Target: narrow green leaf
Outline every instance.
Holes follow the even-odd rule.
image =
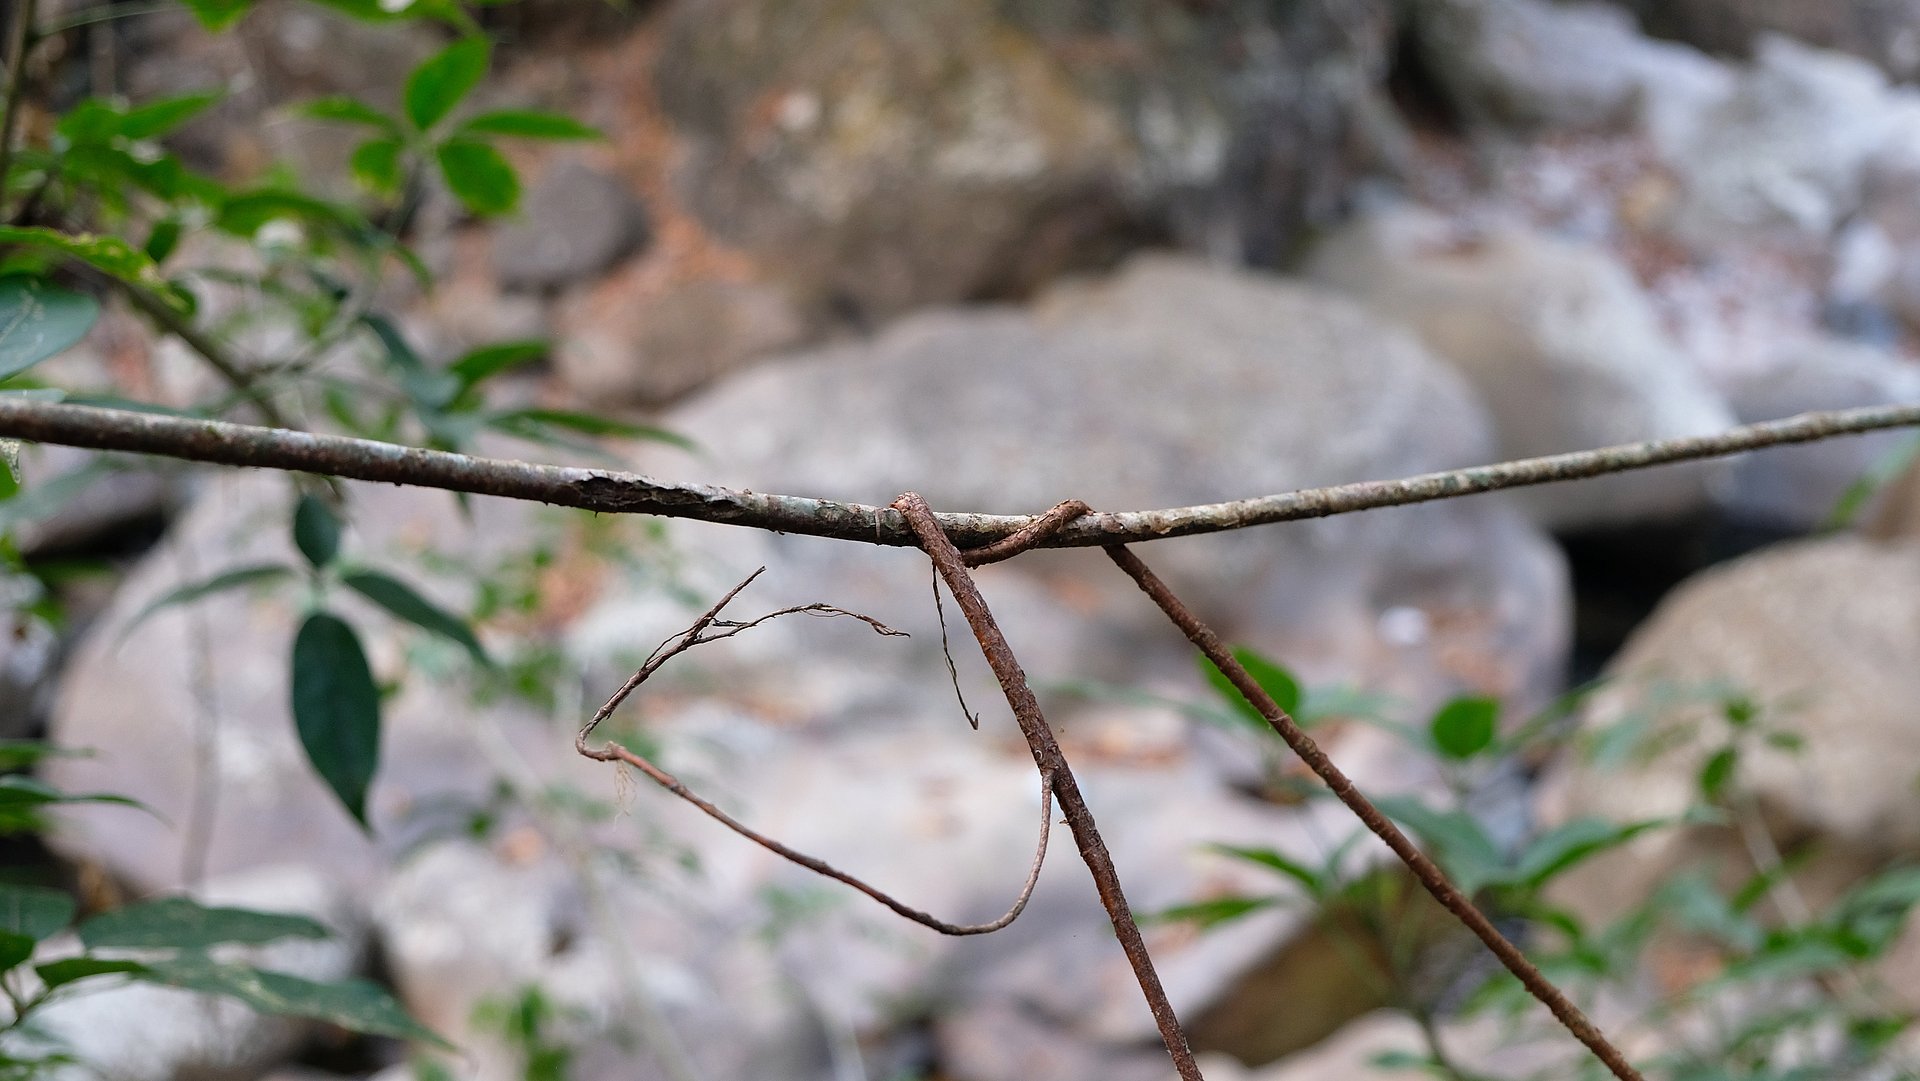
[[[177,247],[182,234],[182,225],[178,218],[167,218],[155,223],[142,250],[157,264],[162,263]]]
[[[490,48],[485,38],[471,37],[457,42],[425,61],[408,76],[403,95],[405,114],[417,130],[425,131],[445,117],[483,78],[488,67]]]
[[[1287,715],[1297,717],[1302,696],[1298,681],[1285,667],[1247,647],[1236,647],[1232,651],[1233,656],[1255,681]],[[1202,656],[1198,661],[1202,673],[1216,693],[1248,726],[1265,735],[1273,734],[1269,722],[1240,692],[1226,675]]]
[[[57,288],[37,278],[0,277],[0,378],[9,378],[79,342],[92,327],[99,314],[99,304],[91,297]]]
[[[161,137],[171,132],[221,99],[220,92],[202,92],[163,99],[127,111],[119,121],[119,134],[130,140],[143,140]]]
[[[1624,824],[1616,824],[1597,818],[1583,817],[1571,820],[1533,840],[1518,857],[1516,872],[1522,883],[1530,888],[1539,888],[1555,877],[1587,859],[1624,844],[1647,831],[1666,824],[1666,820],[1647,820]]]
[[[1491,746],[1494,741],[1499,711],[1499,701],[1489,697],[1458,697],[1445,704],[1434,716],[1430,725],[1430,733],[1436,747],[1446,756],[1458,760],[1468,759]]]
[[[34,967],[36,972],[50,990],[86,978],[105,975],[131,975],[146,972],[148,968],[145,964],[126,960],[114,960],[83,956],[55,961]]]
[[[253,5],[254,0],[182,0],[207,31],[217,32],[227,29],[244,16]]]
[[[227,907],[205,907],[187,898],[171,897],[133,904],[92,917],[78,927],[79,938],[90,949],[122,948],[129,949],[204,949],[223,944],[257,945],[286,938],[323,939],[329,937],[328,929],[308,917]]]
[[[397,135],[401,129],[397,120],[360,100],[347,96],[331,96],[307,101],[295,107],[297,115],[319,120],[353,124],[371,127],[386,133]]]
[[[396,617],[462,646],[479,665],[490,667],[492,663],[481,644],[464,621],[429,601],[403,582],[384,574],[372,571],[358,571],[344,576],[342,580],[348,586]]]
[[[465,139],[454,139],[441,144],[436,151],[436,158],[448,189],[473,213],[480,216],[496,216],[512,212],[519,202],[520,187],[517,175],[503,155],[487,144]]]
[[[123,627],[119,635],[123,638],[153,615],[166,608],[187,603],[213,594],[294,575],[293,569],[287,565],[274,563],[251,565],[224,572],[211,578],[177,587],[148,604]]]
[[[1230,896],[1174,906],[1138,916],[1139,922],[1153,924],[1181,922],[1192,923],[1205,930],[1279,904],[1281,899],[1274,897]]]
[[[402,185],[401,157],[403,152],[403,144],[397,138],[384,137],[363,141],[354,151],[348,161],[355,179],[372,191],[383,194],[395,194]]]
[[[1316,871],[1269,848],[1247,847],[1218,844],[1208,847],[1213,851],[1264,867],[1291,879],[1301,886],[1310,898],[1320,899],[1324,890],[1323,877]]]
[[[1456,811],[1442,812],[1431,809],[1416,798],[1405,796],[1382,796],[1373,801],[1381,811],[1409,828],[1428,846],[1461,891],[1470,896],[1485,886],[1503,883],[1511,878],[1497,847],[1479,824],[1469,815]]]
[[[1699,789],[1703,797],[1710,802],[1717,802],[1724,794],[1738,764],[1738,749],[1728,745],[1712,755],[1702,767],[1698,780]]]
[[[57,253],[82,262],[117,279],[148,289],[170,306],[183,313],[191,310],[192,300],[164,278],[150,257],[121,238],[80,233],[70,234],[42,227],[0,226],[0,245],[15,244]]]
[[[380,729],[380,696],[357,635],[348,624],[327,612],[317,612],[309,616],[297,634],[292,653],[291,695],[296,727],[310,762],[358,823],[367,826],[364,800],[378,764]]]
[[[1831,531],[1850,527],[1875,494],[1903,472],[1911,463],[1920,458],[1920,436],[1915,436],[1901,442],[1870,465],[1868,469],[1848,487],[1830,511],[1822,528]]]
[[[368,981],[355,979],[324,983],[242,965],[217,963],[202,955],[187,954],[174,959],[152,962],[129,976],[141,981],[236,999],[263,1013],[313,1019],[359,1033],[403,1039],[418,1039],[447,1047],[445,1041],[413,1019],[387,992]]]
[[[36,946],[36,940],[30,936],[12,932],[0,931],[0,973],[4,973],[30,960]]]
[[[465,354],[449,365],[447,371],[459,379],[464,389],[481,383],[503,372],[539,359],[550,353],[551,345],[545,341],[528,340],[501,343],[480,347]]]
[[[66,891],[51,888],[6,884],[0,886],[0,931],[26,937],[32,943],[40,941],[65,928],[75,913],[75,901]]]
[[[314,568],[322,568],[333,562],[337,555],[341,537],[341,524],[331,509],[321,499],[309,494],[301,495],[296,505],[292,521],[292,533],[296,546]]]
[[[605,436],[663,442],[689,449],[694,447],[692,441],[676,433],[650,426],[621,421],[583,412],[552,409],[521,409],[495,414],[490,421],[496,426],[526,424],[562,429],[590,436]]]
[[[599,130],[562,115],[528,110],[497,110],[476,115],[459,126],[454,133],[459,136],[498,136],[546,140],[592,140],[606,137]]]

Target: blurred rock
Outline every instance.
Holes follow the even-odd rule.
[[[43,1075],[65,1081],[105,1077],[121,1081],[248,1081],[291,1055],[321,1027],[310,1021],[259,1014],[240,1003],[152,985],[122,984],[96,989],[82,989],[35,1012],[32,1024],[38,1035],[72,1051],[78,1064]],[[312,980],[333,982],[355,974],[364,948],[364,929],[342,891],[318,868],[283,865],[215,879],[194,896],[205,903],[307,915],[328,926],[334,936],[324,940],[289,940],[231,951],[231,959]],[[78,944],[58,938],[47,944],[52,953]]]
[[[1581,725],[1595,734],[1622,723],[1644,725],[1642,746],[1663,747],[1658,756],[1639,755],[1611,769],[1571,756],[1544,783],[1546,819],[1559,822],[1584,813],[1624,821],[1677,815],[1697,798],[1701,766],[1729,735],[1719,710],[1727,695],[1739,696],[1759,706],[1761,724],[1791,729],[1805,741],[1797,752],[1755,740],[1742,752],[1734,784],[1763,810],[1767,829],[1778,839],[1819,840],[1819,862],[1866,862],[1910,855],[1920,846],[1920,820],[1912,812],[1920,736],[1908,705],[1920,691],[1920,668],[1910,662],[1920,647],[1920,545],[1836,536],[1777,547],[1700,574],[1669,596],[1612,664],[1613,680],[1590,698]],[[1652,885],[1684,866],[1713,866],[1721,846],[1745,860],[1744,848],[1725,832],[1655,830],[1575,870],[1562,882],[1562,898],[1589,919],[1611,919],[1643,898]]]
[[[209,36],[184,7],[126,22],[123,90],[133,101],[224,88],[228,94],[168,140],[192,165],[238,179],[254,177],[276,162],[284,162],[308,187],[339,197],[353,193],[346,159],[367,134],[354,126],[305,119],[278,112],[290,102],[334,94],[351,94],[382,110],[395,111],[407,73],[443,44],[434,27],[418,21],[367,22],[311,4],[259,4],[248,12],[244,31]]]
[[[1709,248],[1729,238],[1775,233],[1823,240],[1861,205],[1866,171],[1901,129],[1900,112],[1882,73],[1855,58],[1806,47],[1781,37],[1763,40],[1754,65],[1741,75],[1735,93],[1713,108],[1682,139],[1661,145],[1662,153],[1678,177],[1684,194],[1673,227],[1677,234],[1697,247]]]
[[[1726,79],[1720,65],[1687,47],[1641,37],[1631,15],[1614,6],[1597,3],[1551,3],[1540,0],[1421,0],[1411,6],[1412,24],[1425,61],[1470,121],[1489,121],[1527,129],[1591,129],[1620,126],[1645,113],[1656,127],[1675,122],[1668,119],[1680,97],[1695,97]]]
[[[692,150],[680,186],[702,219],[796,289],[808,303],[874,322],[918,305],[1017,291],[1166,231],[1223,258],[1271,264],[1285,257],[1301,223],[1337,205],[1355,110],[1384,72],[1392,22],[1383,3],[1272,6],[1240,0],[1204,8],[1136,0],[1120,3],[855,3],[820,9],[759,0],[705,0],[673,9],[657,83],[664,106]]]
[[[870,345],[826,350],[753,369],[669,416],[669,425],[710,446],[699,458],[663,452],[646,466],[661,475],[700,475],[734,486],[883,504],[913,486],[937,508],[1032,514],[1070,496],[1112,509],[1176,506],[1487,461],[1495,455],[1482,411],[1458,377],[1406,336],[1332,294],[1273,278],[1214,270],[1186,259],[1140,258],[1110,279],[1060,287],[1031,310],[995,309],[928,314],[899,323]],[[1375,515],[1306,522],[1156,546],[1152,561],[1230,635],[1270,647],[1315,677],[1377,679],[1421,702],[1463,683],[1524,697],[1554,683],[1566,639],[1564,582],[1556,553],[1498,503],[1441,503]],[[1077,614],[1160,634],[1130,585],[1089,553],[1044,553],[1022,563],[1071,586]],[[1381,613],[1405,607],[1411,636],[1381,633]],[[1104,672],[1111,651],[1101,647],[1078,663],[1084,672]]]
[[[1626,268],[1599,249],[1585,248],[1516,227],[1465,230],[1427,211],[1395,208],[1358,221],[1322,244],[1309,266],[1313,277],[1348,290],[1384,317],[1403,321],[1466,375],[1490,406],[1499,436],[1498,458],[1516,458],[1644,440],[1713,433],[1733,424],[1731,410],[1689,365]],[[1719,463],[1544,487],[1521,493],[1524,503],[1540,520],[1557,528],[1574,528],[1685,514],[1702,506]]]
[[[759,283],[692,280],[649,291],[621,276],[561,303],[557,316],[562,342],[555,361],[561,377],[577,397],[592,402],[659,404],[679,398],[731,371],[800,341],[810,328],[784,289]]]
[[[24,576],[10,575],[0,580],[0,588],[9,606],[0,622],[0,739],[29,739],[40,735],[55,688],[61,651],[59,636],[45,621],[13,606],[29,601],[42,590],[39,581]]]
[[[621,180],[569,159],[552,166],[528,190],[518,216],[499,226],[492,235],[492,262],[501,285],[509,289],[537,290],[558,288],[597,275],[647,243],[648,229],[644,206]]]
[[[1812,45],[1841,50],[1871,59],[1896,79],[1909,80],[1920,74],[1920,4],[1909,0],[1629,0],[1650,32],[1681,39],[1714,51],[1746,56],[1768,32],[1783,34]]]
[[[1725,388],[1740,423],[1777,419],[1808,411],[1920,402],[1920,365],[1876,348],[1828,339],[1811,339],[1779,350],[1768,367],[1741,375]],[[1895,430],[1798,446],[1771,448],[1743,456],[1734,463],[1730,481],[1715,497],[1731,516],[1752,523],[1810,532],[1825,523],[1851,485],[1914,438],[1910,431]]]
[[[300,566],[287,535],[291,488],[282,476],[234,471],[210,476],[194,505],[133,572],[68,664],[54,710],[50,739],[94,754],[50,759],[41,772],[64,790],[111,792],[136,798],[155,814],[111,806],[75,807],[54,841],[57,848],[101,865],[140,892],[176,888],[182,883],[183,827],[196,792],[211,784],[219,795],[206,860],[214,875],[283,862],[293,853],[347,887],[365,887],[385,860],[413,842],[403,825],[420,808],[448,798],[483,803],[491,778],[466,734],[475,723],[504,723],[538,747],[540,738],[510,706],[448,708],[445,695],[465,696],[422,676],[407,680],[405,692],[386,701],[381,780],[369,798],[375,838],[363,833],[313,774],[296,740],[288,705],[288,656],[305,604],[297,586],[231,591],[159,612],[128,636],[126,623],[148,604],[172,589],[251,563],[273,560]],[[424,548],[457,552],[473,566],[529,541],[529,508],[502,501],[475,500],[470,523],[447,495],[380,485],[348,485],[356,512],[348,552],[391,569],[452,609],[467,606],[458,580],[424,574],[415,560],[395,558]],[[331,600],[360,627],[376,671],[401,671],[406,645],[419,636],[342,591]],[[203,739],[213,741],[212,776],[201,776],[196,749]],[[542,762],[571,755],[558,746]]]

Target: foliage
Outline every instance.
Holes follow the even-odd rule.
[[[1345,718],[1391,731],[1428,761],[1448,794],[1442,802],[1409,795],[1373,801],[1408,831],[1477,905],[1517,933],[1540,968],[1579,1001],[1642,1002],[1626,1029],[1658,1033],[1662,1052],[1643,1068],[1676,1081],[1776,1081],[1899,1075],[1915,1068],[1897,1045],[1916,1020],[1877,992],[1867,967],[1885,956],[1920,897],[1920,867],[1895,865],[1868,876],[1822,911],[1798,903],[1789,873],[1810,849],[1783,856],[1771,848],[1759,810],[1738,784],[1742,764],[1759,746],[1792,754],[1800,738],[1750,697],[1721,686],[1664,694],[1655,708],[1711,703],[1713,710],[1691,809],[1678,817],[1618,823],[1585,817],[1512,835],[1516,810],[1500,811],[1495,796],[1503,781],[1547,753],[1568,753],[1567,715],[1593,687],[1579,689],[1519,725],[1503,726],[1497,701],[1471,696],[1446,702],[1421,726],[1366,712]],[[1344,941],[1342,954],[1360,965],[1387,1005],[1412,1017],[1428,1040],[1425,1054],[1387,1056],[1379,1066],[1457,1081],[1495,1081],[1449,1057],[1437,1019],[1502,1018],[1511,1043],[1526,1039],[1521,1024],[1539,1020],[1537,1005],[1516,979],[1496,967],[1436,980],[1421,955],[1432,947],[1421,921],[1407,917],[1411,880],[1355,854],[1377,844],[1358,826],[1350,835],[1313,856],[1254,846],[1214,845],[1211,850],[1273,878],[1272,891],[1211,895],[1155,913],[1154,920],[1214,927],[1275,906],[1306,906],[1324,916],[1316,923]],[[1658,830],[1730,831],[1752,858],[1742,867],[1690,867],[1659,884],[1643,902],[1607,926],[1590,926],[1558,899],[1556,884],[1577,867]],[[1674,740],[1644,715],[1587,737],[1578,753],[1621,761],[1675,753]],[[1269,689],[1299,686],[1283,665],[1245,650],[1237,654]],[[1583,1057],[1562,1062],[1527,1078],[1604,1076],[1598,1063]],[[1672,970],[1675,956],[1692,959],[1699,972],[1667,989],[1649,987],[1649,973]],[[1235,717],[1239,696],[1217,679],[1213,688]],[[1288,788],[1309,798],[1332,798],[1323,788]],[[1280,743],[1263,722],[1255,737]],[[1195,714],[1217,720],[1217,710],[1204,706]]]
[[[521,183],[503,148],[514,141],[593,140],[600,134],[571,118],[524,107],[476,108],[473,100],[493,65],[493,48],[475,12],[455,0],[319,0],[336,12],[373,23],[424,22],[441,27],[449,41],[410,72],[396,112],[344,95],[295,104],[298,114],[363,132],[350,163],[363,197],[347,201],[314,193],[282,170],[233,181],[206,173],[175,151],[175,136],[222,102],[221,88],[132,103],[110,93],[78,97],[39,58],[75,53],[53,47],[72,28],[23,25],[22,61],[4,72],[0,129],[19,138],[0,152],[0,393],[70,398],[213,417],[249,412],[275,425],[312,416],[352,435],[465,451],[485,434],[597,454],[601,438],[678,440],[647,426],[515,400],[512,377],[548,355],[545,341],[494,342],[448,358],[423,356],[381,304],[392,278],[431,289],[431,273],[406,245],[413,214],[434,184],[479,218],[513,213]],[[505,679],[475,620],[502,611],[499,581],[476,580],[474,613],[448,607],[414,584],[412,572],[358,560],[343,490],[307,480],[289,494],[289,535],[298,558],[232,565],[166,592],[121,628],[129,635],[163,611],[234,591],[282,590],[303,612],[288,633],[288,715],[314,769],[361,828],[375,830],[367,799],[378,769],[383,703],[396,687],[377,673],[363,641],[369,611],[452,646],[484,684]],[[232,960],[233,947],[324,933],[312,922],[162,899],[84,919],[74,929],[80,952],[48,961],[46,942],[72,925],[76,903],[57,889],[0,885],[0,989],[13,1007],[12,1029],[26,1029],[41,1005],[107,981],[157,983],[235,999],[262,1011],[314,1018],[356,1031],[433,1042],[383,991],[359,981],[321,985]],[[77,344],[116,303],[187,345],[223,383],[220,392],[193,404],[125,402],[114,387],[44,386],[32,370]],[[53,624],[63,619],[49,567],[28,565],[12,541],[18,526],[49,515],[115,467],[108,462],[23,488],[17,477],[18,446],[0,440],[0,565],[28,586],[10,598],[15,620]],[[125,802],[110,794],[62,794],[23,774],[0,775],[0,832],[38,832],[49,808],[76,802]],[[183,0],[206,30],[229,31],[247,16],[253,0]],[[45,747],[0,745],[0,769],[30,769]],[[55,1048],[33,1061],[0,1061],[0,1073],[19,1076],[61,1060]],[[152,5],[125,5],[84,22],[149,16]]]

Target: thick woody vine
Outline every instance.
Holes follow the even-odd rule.
[[[1067,761],[1013,653],[967,569],[1040,547],[1101,546],[1320,779],[1405,863],[1417,881],[1479,938],[1537,999],[1621,1081],[1642,1077],[1623,1055],[1345,775],[1128,544],[1588,477],[1920,423],[1920,405],[1813,413],[1729,430],[1717,435],[1631,444],[1411,477],[1298,491],[1203,506],[1130,512],[1097,512],[1074,500],[1035,517],[937,513],[911,491],[884,508],[661,481],[635,474],[544,466],[286,430],[0,397],[0,438],[153,454],[201,462],[293,470],[325,476],[423,486],[615,513],[648,513],[873,543],[919,546],[958,604],[1000,685],[1036,763],[1041,803],[1039,841],[1025,881],[1005,915],[982,925],[951,924],[742,824],[642,756],[616,743],[590,744],[594,729],[666,662],[696,646],[730,637],[777,618],[802,614],[860,619],[882,635],[900,634],[871,618],[823,603],[784,608],[746,621],[721,616],[759,572],[732,589],[685,631],[663,643],[582,728],[575,746],[586,757],[628,765],[743,836],[785,858],[860,891],[907,919],[949,935],[983,934],[1005,927],[1019,917],[1038,879],[1055,804],[1069,827],[1182,1080],[1202,1077],[1124,897],[1120,878]]]

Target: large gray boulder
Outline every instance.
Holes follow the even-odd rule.
[[[1665,331],[1651,302],[1623,265],[1605,252],[1514,226],[1466,227],[1421,209],[1395,208],[1358,220],[1320,245],[1309,266],[1312,277],[1349,291],[1385,318],[1403,322],[1465,374],[1491,408],[1502,457],[1525,457],[1644,440],[1713,433],[1733,425],[1733,413]],[[1534,489],[1523,494],[1525,505],[1547,524],[1572,528],[1683,514],[1703,505],[1719,465],[1712,463]]]
[[[663,105],[690,152],[680,189],[706,225],[820,303],[874,321],[922,304],[1023,291],[1065,269],[1100,261],[1169,229],[1190,246],[1270,265],[1284,257],[1302,221],[1334,208],[1353,159],[1354,115],[1384,74],[1392,40],[1389,6],[1372,0],[1341,5],[1274,5],[1240,0],[1204,7],[1131,0],[1120,3],[964,0],[796,5],[773,0],[695,0],[670,12],[657,83]]]
[[[1684,40],[1714,51],[1746,56],[1769,33],[1784,35],[1812,45],[1844,51],[1871,59],[1897,80],[1910,80],[1920,73],[1920,5],[1911,0],[1631,0],[1629,5],[1640,15],[1649,31]]]

